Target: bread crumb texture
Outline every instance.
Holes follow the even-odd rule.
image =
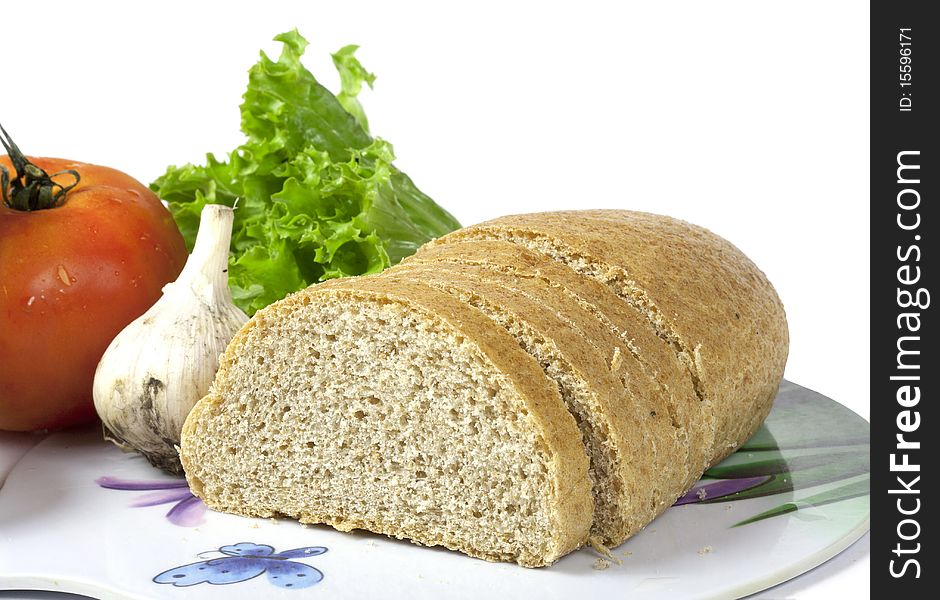
[[[609,560],[602,558],[597,558],[592,565],[593,570],[606,570],[611,566],[611,562]]]
[[[454,232],[423,247],[415,256],[378,275],[320,283],[259,311],[229,343],[210,393],[195,406],[184,427],[180,455],[191,489],[213,509],[261,518],[288,517],[345,531],[363,529],[429,546],[439,545],[485,559],[543,567],[586,543],[603,552],[593,568],[606,569],[615,558],[609,550],[640,530],[692,486],[706,468],[747,440],[766,415],[782,375],[787,352],[787,324],[779,298],[761,272],[731,244],[704,229],[666,217],[623,211],[571,211],[506,217]]]

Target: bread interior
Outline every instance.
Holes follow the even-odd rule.
[[[431,545],[438,544],[486,558],[537,564],[552,556],[551,489],[550,465],[541,438],[504,375],[493,368],[476,345],[433,316],[387,299],[323,294],[304,298],[275,318],[261,319],[248,334],[227,375],[217,380],[216,396],[230,400],[212,405],[217,415],[195,421],[203,430],[189,434],[205,443],[190,444],[189,480],[213,508],[257,516],[287,515],[303,522],[324,522],[342,530],[362,528]]]

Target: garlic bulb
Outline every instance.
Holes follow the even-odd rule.
[[[163,296],[145,313],[120,332],[107,349],[97,367],[93,389],[95,407],[103,423],[105,438],[125,449],[138,451],[155,466],[172,473],[182,473],[177,450],[184,421],[195,403],[207,393],[218,368],[220,354],[248,317],[233,304],[228,285],[228,258],[234,210],[226,206],[210,204],[203,208],[194,249],[177,280],[163,287]]]

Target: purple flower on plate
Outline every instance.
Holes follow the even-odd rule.
[[[769,480],[770,476],[757,476],[741,478],[711,481],[695,487],[688,491],[675,502],[673,506],[678,506],[722,498],[757,486]]]
[[[203,523],[206,509],[205,504],[190,491],[185,480],[127,480],[109,476],[103,476],[96,479],[95,483],[104,488],[127,491],[152,491],[140,496],[129,505],[133,507],[144,507],[162,504],[175,503],[173,507],[166,513],[166,518],[172,523],[179,526],[190,527]]]

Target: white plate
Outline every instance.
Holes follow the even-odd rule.
[[[72,592],[105,599],[291,598],[310,595],[333,598],[405,597],[420,598],[540,597],[545,599],[578,597],[685,598],[731,598],[743,596],[785,581],[827,560],[861,537],[869,526],[869,424],[834,401],[785,381],[767,423],[747,445],[711,472],[725,479],[708,479],[634,538],[612,551],[612,562],[591,549],[582,549],[543,569],[525,569],[514,565],[488,563],[439,548],[427,548],[363,532],[342,534],[324,526],[304,527],[293,521],[253,519],[206,511],[178,479],[162,474],[137,456],[126,454],[101,440],[100,432],[93,428],[50,435],[31,448],[37,437],[0,433],[0,480],[9,471],[0,493],[0,588]],[[775,493],[751,498],[761,490]]]

